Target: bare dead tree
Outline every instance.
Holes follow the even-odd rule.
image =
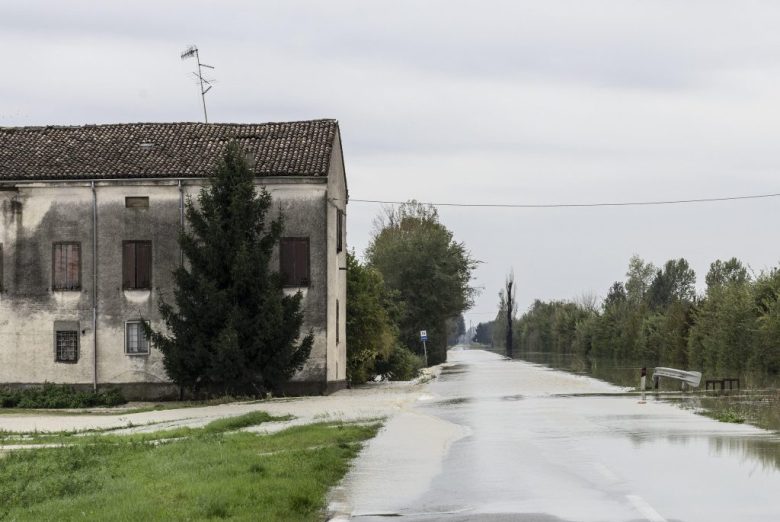
[[[513,357],[513,317],[516,306],[515,299],[514,276],[513,269],[508,276],[505,284],[506,304],[507,321],[506,328],[506,355],[511,358]]]

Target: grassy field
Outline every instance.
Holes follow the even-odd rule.
[[[218,520],[322,520],[326,491],[342,478],[363,442],[376,434],[379,425],[319,424],[292,428],[270,436],[232,430],[273,419],[261,411],[242,416],[216,421],[206,427],[127,437],[110,435],[81,437],[76,443],[63,448],[29,450],[12,452],[0,459],[0,520]]]

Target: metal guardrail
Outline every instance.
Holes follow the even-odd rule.
[[[653,381],[655,389],[657,389],[661,378],[668,378],[680,381],[686,385],[694,387],[698,387],[700,384],[702,376],[701,372],[691,371],[686,371],[672,368],[662,367],[655,367],[653,375]]]

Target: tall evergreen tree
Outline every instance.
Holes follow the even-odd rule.
[[[301,337],[300,330],[302,325],[301,294],[284,295],[280,274],[269,269],[269,262],[283,230],[282,218],[269,219],[268,212],[273,200],[264,187],[258,194],[253,179],[237,144],[230,144],[209,181],[200,191],[196,205],[190,198],[186,205],[187,227],[181,232],[179,241],[187,262],[173,273],[175,304],[161,301],[159,309],[168,331],[149,331],[155,344],[162,351],[167,374],[178,384],[191,390],[223,393],[260,394],[276,389],[301,368],[308,357],[313,343],[313,333]]]

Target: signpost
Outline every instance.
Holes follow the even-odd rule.
[[[420,338],[423,344],[425,360],[426,367],[428,364],[427,350],[426,343],[427,339],[428,339],[426,330],[421,330],[420,333]]]

